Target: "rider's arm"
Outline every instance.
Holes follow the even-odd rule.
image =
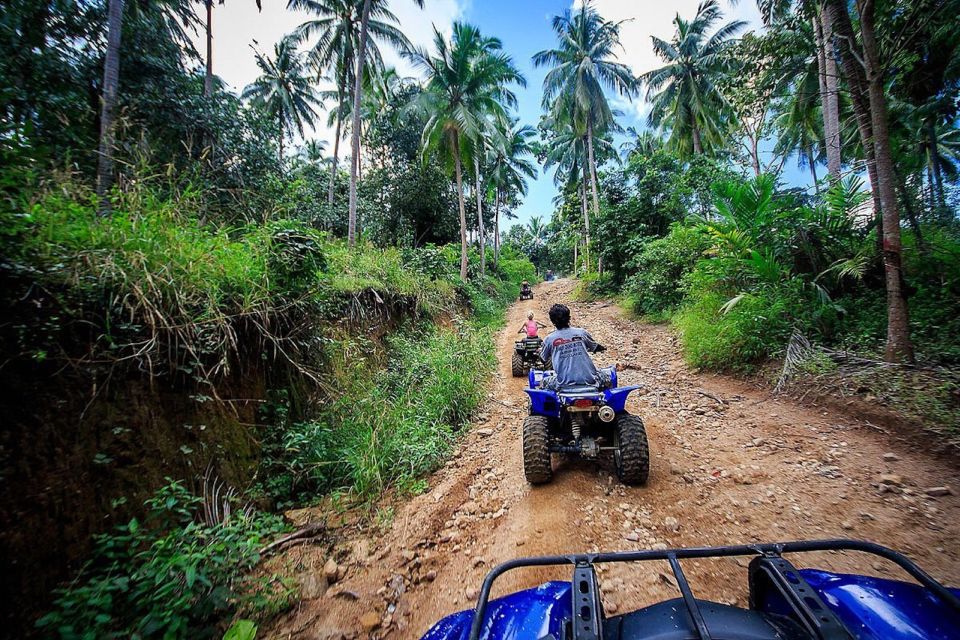
[[[584,330],[583,335],[583,339],[586,348],[588,352],[593,353],[605,350],[605,347],[596,342],[588,332]]]
[[[540,353],[540,357],[543,362],[547,362],[551,356],[552,350],[552,342],[545,339]]]
[[[547,328],[547,325],[538,321],[537,322],[538,326],[541,328]]]

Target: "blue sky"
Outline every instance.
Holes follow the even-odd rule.
[[[571,7],[574,0],[425,0],[425,9],[419,10],[411,0],[391,0],[390,6],[399,19],[403,30],[415,44],[429,47],[434,26],[446,33],[456,19],[476,24],[485,33],[499,37],[527,80],[527,86],[517,91],[520,121],[536,126],[541,113],[541,90],[545,70],[532,67],[531,56],[538,51],[554,46],[554,36],[550,24],[552,17]],[[300,24],[308,16],[285,10],[286,0],[264,0],[262,13],[257,11],[253,0],[232,0],[214,9],[214,70],[234,89],[239,90],[257,75],[251,45],[268,52],[277,40]],[[624,47],[620,60],[639,74],[654,68],[659,63],[651,48],[651,34],[669,40],[674,30],[672,20],[677,13],[689,20],[695,13],[699,0],[594,0],[594,6],[608,20],[625,21],[621,27],[621,40]],[[517,211],[519,223],[524,223],[536,214],[549,218],[553,209],[552,200],[556,193],[551,176],[542,174],[530,184],[528,197]],[[753,28],[760,28],[755,1],[743,0],[732,5],[728,0],[721,0],[727,19],[744,19]],[[647,108],[643,100],[628,102],[614,97],[615,105],[623,112],[622,125],[643,128]],[[806,184],[806,174],[799,171],[791,159],[786,166],[786,181],[797,184]],[[405,75],[414,75],[407,62],[391,52],[385,52],[385,58]],[[333,133],[321,128],[313,137],[330,140]]]

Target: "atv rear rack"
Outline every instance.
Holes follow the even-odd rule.
[[[573,583],[575,596],[573,639],[596,640],[600,637],[601,612],[598,590],[592,568],[593,564],[658,560],[668,561],[690,618],[700,640],[713,640],[680,563],[684,559],[756,556],[750,567],[751,573],[763,573],[792,605],[813,637],[848,637],[844,627],[827,609],[791,564],[782,558],[782,554],[823,551],[858,551],[881,557],[897,565],[960,615],[960,600],[944,586],[903,555],[886,547],[866,541],[839,539],[818,540],[712,547],[703,547],[547,556],[515,559],[496,566],[485,577],[474,613],[468,640],[480,640],[491,589],[495,580],[508,571],[519,568],[574,565]]]

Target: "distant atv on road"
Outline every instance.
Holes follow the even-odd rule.
[[[533,292],[531,287],[529,283],[525,281],[521,286],[519,298],[521,300],[533,299]]]
[[[512,377],[522,377],[534,368],[549,369],[551,365],[542,361],[540,355],[543,344],[543,340],[538,337],[531,338],[529,337],[515,342],[515,348],[511,360]]]
[[[603,368],[610,378],[610,388],[587,385],[564,388],[558,391],[543,388],[544,381],[554,375],[553,371],[530,369],[528,386],[525,390],[530,399],[529,416],[524,420],[522,439],[525,478],[532,484],[542,484],[551,481],[553,476],[552,454],[571,454],[590,460],[612,459],[618,479],[626,485],[641,485],[646,483],[649,472],[649,450],[645,427],[640,417],[629,414],[624,407],[628,396],[637,386],[618,387],[616,367]]]

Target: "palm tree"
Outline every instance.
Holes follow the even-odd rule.
[[[357,49],[357,58],[354,85],[351,139],[351,172],[349,190],[348,244],[352,247],[355,243],[357,207],[357,187],[360,153],[360,126],[362,91],[362,71],[365,67],[368,37],[370,29],[370,22],[375,8],[385,7],[387,0],[364,0],[361,15],[360,31]],[[423,0],[413,0],[419,7],[423,8]],[[401,52],[409,50],[404,47]]]
[[[302,55],[296,51],[293,38],[285,37],[274,46],[274,59],[272,59],[256,51],[256,63],[262,73],[256,80],[244,89],[242,97],[250,100],[277,122],[278,130],[279,158],[283,159],[283,147],[285,137],[295,131],[302,136],[304,132],[304,124],[314,126],[317,115],[315,107],[321,107],[321,102],[306,73],[306,67]]]
[[[651,35],[655,52],[667,64],[643,75],[641,79],[647,85],[647,99],[651,101],[650,124],[671,131],[666,144],[682,156],[699,154],[724,146],[726,133],[725,122],[729,107],[714,80],[728,71],[727,62],[721,54],[730,38],[746,26],[744,21],[734,21],[716,30],[712,35],[707,35],[722,16],[717,0],[707,0],[700,5],[693,21],[685,21],[678,14],[674,20],[676,33],[670,43]]]
[[[348,117],[351,111],[345,100],[356,75],[356,52],[360,47],[362,0],[288,0],[288,9],[310,12],[314,17],[300,25],[294,33],[299,43],[316,38],[309,52],[309,62],[321,73],[328,73],[335,79],[335,94],[328,96],[336,100],[336,107],[330,110],[330,116],[335,122],[334,148],[328,191],[328,204],[332,205],[334,201],[334,188],[339,156],[339,147],[344,119]],[[367,26],[370,36],[366,41],[365,50],[372,64],[365,65],[365,71],[377,73],[384,68],[379,43],[387,43],[401,50],[409,49],[410,43],[398,27],[399,20],[387,7],[385,2],[377,2],[371,9]]]
[[[556,121],[562,114],[576,125],[585,128],[588,166],[592,188],[595,215],[599,215],[599,199],[597,187],[594,142],[596,135],[615,125],[614,114],[609,105],[604,89],[613,90],[624,96],[631,97],[636,93],[636,80],[626,65],[614,61],[614,53],[617,48],[622,48],[619,39],[619,23],[605,21],[587,0],[574,14],[569,11],[553,19],[552,26],[559,40],[558,48],[541,51],[533,56],[534,65],[552,67],[545,77],[543,85],[543,104],[545,109],[554,112]]]
[[[97,193],[99,201],[99,211],[102,216],[110,212],[109,192],[113,182],[113,152],[115,137],[114,121],[119,79],[120,49],[124,0],[109,0],[108,19],[108,40],[104,65],[104,74],[97,179]]]
[[[575,123],[563,118],[561,113],[561,118],[548,117],[544,124],[551,133],[544,162],[544,171],[554,166],[558,167],[553,177],[555,184],[562,187],[563,194],[576,189],[580,194],[581,210],[583,221],[584,244],[586,264],[589,270],[590,222],[587,200],[587,186],[590,182],[589,170],[590,158],[585,127],[577,128]],[[603,136],[594,140],[595,145],[599,151],[613,154],[614,150],[610,141]]]
[[[496,139],[490,154],[489,163],[492,168],[489,179],[490,187],[493,191],[495,211],[494,220],[494,258],[495,264],[499,262],[500,242],[500,219],[501,207],[506,196],[513,194],[526,195],[528,186],[525,177],[536,178],[536,166],[527,157],[533,154],[531,140],[536,134],[535,130],[529,125],[518,126],[515,119],[507,123]]]
[[[324,153],[327,147],[327,143],[322,140],[313,139],[306,142],[300,149],[300,154],[306,162],[313,164],[318,164],[322,162]]]
[[[639,132],[633,127],[629,127],[625,130],[628,135],[628,140],[621,145],[620,148],[624,159],[628,159],[635,155],[643,157],[652,155],[663,147],[663,141],[661,137],[654,132],[646,129]]]
[[[437,54],[433,56],[422,50],[411,51],[406,56],[426,75],[426,88],[417,98],[417,105],[427,113],[427,119],[422,138],[424,152],[436,151],[454,166],[460,215],[461,255],[460,276],[465,279],[467,275],[467,248],[466,219],[462,175],[462,163],[466,154],[479,152],[479,145],[470,143],[485,133],[490,119],[506,119],[505,106],[516,105],[516,97],[506,85],[514,82],[522,84],[524,80],[513,64],[511,58],[500,51],[501,46],[498,40],[482,36],[475,26],[455,22],[450,42],[435,28],[434,45]]]
[[[817,101],[818,91],[816,69],[812,69],[814,73],[804,73],[790,87],[788,95],[777,105],[777,113],[774,119],[775,126],[780,132],[776,144],[775,153],[785,155],[797,153],[800,166],[806,166],[811,172],[815,189],[819,194],[819,184],[815,165],[822,159],[822,123],[819,106]]]

